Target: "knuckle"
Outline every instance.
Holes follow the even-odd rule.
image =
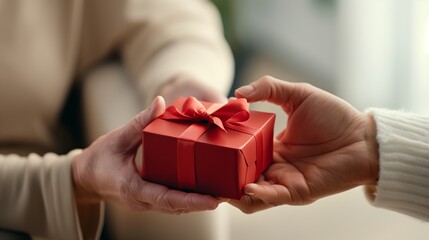
[[[306,82],[297,82],[299,83],[295,83],[295,87],[296,85],[297,89],[308,90],[314,87],[310,84]]]
[[[135,180],[131,180],[129,181],[121,181],[119,184],[119,192],[121,200],[127,207],[129,209],[133,211],[138,211],[138,212],[151,210],[153,206],[149,203],[145,201],[145,195],[144,190],[141,194],[138,189],[139,189],[138,185],[139,183]]]
[[[273,81],[273,77],[269,75],[265,75],[261,77],[260,80],[261,81],[267,83],[271,83]]]
[[[125,183],[125,182],[122,181],[119,185],[119,192],[121,197],[127,199],[133,198],[132,197],[132,190],[130,189],[130,185]]]
[[[145,122],[146,116],[145,111],[138,113],[136,117],[131,121],[131,126],[134,130],[139,131],[143,128],[143,126],[142,122]]]
[[[138,190],[139,188],[139,182],[134,178],[133,178],[129,180],[122,179],[119,183],[119,191],[121,196],[127,199],[139,200],[140,202],[141,195],[140,195]]]
[[[185,194],[184,203],[185,204],[183,204],[185,208],[190,209],[193,207],[193,200],[194,198],[192,194],[187,194],[186,196]]]
[[[170,210],[175,210],[171,201],[168,197],[168,195],[167,193],[163,193],[158,195],[157,194],[155,201],[156,205],[163,209]]]
[[[163,200],[163,206],[167,209],[175,209],[174,205],[171,199],[167,197],[164,197]]]

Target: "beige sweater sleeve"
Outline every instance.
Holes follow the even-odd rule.
[[[171,79],[183,76],[191,78],[207,86],[221,94],[226,95],[231,85],[233,74],[233,59],[231,51],[224,37],[219,13],[212,3],[206,0],[160,0],[152,1],[142,0],[138,1],[126,0],[94,0],[85,2],[85,10],[81,66],[92,65],[113,51],[119,52],[123,63],[133,79],[137,80],[138,88],[148,103],[159,91],[161,86]]]
[[[429,117],[396,111],[380,109],[371,109],[367,111],[374,117],[377,128],[377,138],[379,145],[380,167],[379,180],[377,186],[366,186],[366,191],[368,198],[373,205],[403,213],[429,222]]]
[[[80,152],[80,150],[75,150],[66,155],[59,156],[53,153],[49,153],[42,156],[31,154],[27,157],[21,157],[17,155],[0,155],[0,202],[1,206],[0,223],[0,228],[23,232],[30,234],[33,238],[40,239],[94,239],[98,238],[102,222],[103,214],[103,204],[87,205],[76,206],[74,199],[72,182],[71,177],[71,158]]]

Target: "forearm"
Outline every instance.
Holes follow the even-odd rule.
[[[27,157],[22,157],[15,155],[0,155],[0,202],[2,210],[0,216],[0,227],[2,228],[25,232],[33,236],[55,239],[81,239],[88,231],[81,231],[77,212],[78,209],[75,203],[71,174],[70,159],[79,153],[75,151],[65,155],[61,156],[51,153],[47,154],[42,157],[35,154],[31,154]],[[95,215],[93,226],[98,224],[101,211],[100,203],[92,206],[90,212]]]

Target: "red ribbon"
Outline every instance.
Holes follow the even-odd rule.
[[[215,111],[211,113],[205,108],[203,104],[193,97],[188,97],[180,110],[173,106],[168,107],[165,112],[161,117],[162,119],[171,120],[185,120],[197,122],[209,122],[217,126],[226,132],[224,125],[227,123],[234,123],[241,122],[245,121],[249,119],[249,111],[247,105],[247,100],[243,98],[233,99]]]
[[[226,132],[225,126],[235,128],[233,126],[249,119],[250,115],[247,105],[246,99],[242,98],[230,100],[228,103],[220,107],[216,104],[211,105],[210,107],[206,109],[203,104],[193,97],[187,97],[180,110],[175,106],[168,107],[165,112],[160,118],[167,120],[190,121],[195,123],[190,126],[179,136],[177,147],[177,168],[178,184],[180,189],[187,190],[196,191],[197,187],[195,169],[195,165],[194,146],[199,137],[212,125],[214,125]]]

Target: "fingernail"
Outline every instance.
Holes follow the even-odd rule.
[[[252,196],[256,195],[252,192],[245,192],[246,195]]]
[[[163,102],[163,100],[162,96],[159,96],[159,95],[155,97],[152,101],[148,109],[149,109],[150,112],[153,112],[155,108],[155,105],[159,104],[162,100]]]
[[[251,85],[248,85],[241,87],[237,89],[236,88],[236,93],[238,93],[243,96],[247,96],[251,94],[254,90],[254,87]]]

